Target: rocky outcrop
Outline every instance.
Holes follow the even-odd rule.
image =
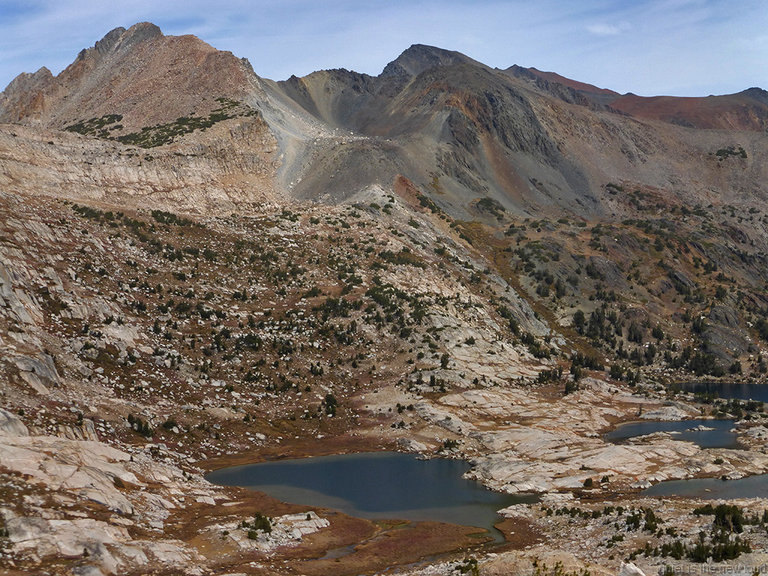
[[[21,378],[32,388],[39,394],[46,395],[49,393],[49,388],[59,386],[61,381],[52,358],[48,355],[44,353],[37,357],[21,356],[15,358],[14,361]]]
[[[583,381],[579,391],[554,400],[550,397],[545,401],[536,390],[491,387],[487,389],[471,390],[445,396],[437,403],[420,403],[415,406],[420,416],[451,435],[473,461],[472,477],[495,489],[511,493],[539,492],[544,493],[583,488],[586,479],[592,479],[597,490],[648,486],[659,481],[692,477],[701,473],[709,475],[730,473],[735,469],[749,469],[753,474],[768,470],[768,456],[758,453],[745,454],[740,450],[722,450],[726,460],[716,467],[711,464],[709,451],[666,434],[658,434],[637,438],[626,444],[612,444],[601,437],[601,431],[607,429],[615,419],[632,419],[640,411],[649,418],[680,419],[695,417],[695,412],[682,406],[659,406],[657,401],[643,399],[620,392],[602,381],[590,378]],[[610,477],[610,484],[599,485],[598,480]],[[497,422],[490,430],[484,423],[489,421]]]
[[[185,574],[204,574],[203,567],[208,561],[194,546],[163,536],[164,521],[181,507],[212,507],[228,500],[222,489],[211,485],[198,476],[190,476],[172,465],[163,464],[141,452],[128,454],[99,442],[77,441],[48,436],[29,436],[15,417],[0,409],[0,475],[12,474],[16,478],[23,478],[24,491],[47,495],[43,497],[26,497],[24,502],[4,502],[0,507],[0,523],[7,532],[6,551],[35,565],[42,565],[52,559],[73,561],[73,571],[78,574],[119,574],[145,567],[171,567]],[[280,547],[298,546],[305,537],[330,526],[328,520],[309,511],[283,515],[272,519],[272,531],[254,536],[241,528],[242,517],[237,515],[227,524],[211,523],[201,528],[201,536],[215,542],[220,540],[222,532],[243,551],[271,552]],[[150,541],[132,535],[148,529],[156,533]]]
[[[193,567],[202,560],[198,553],[181,542],[169,540],[140,541],[131,536],[132,527],[151,527],[162,532],[163,520],[184,501],[183,494],[191,490],[212,503],[222,498],[221,490],[208,484],[200,478],[190,478],[174,466],[159,463],[143,453],[128,454],[99,442],[71,440],[61,437],[28,435],[25,427],[12,415],[0,409],[0,473],[23,479],[24,491],[48,495],[44,498],[35,496],[19,502],[6,501],[0,509],[0,516],[7,531],[12,553],[40,563],[52,558],[83,558],[78,570],[93,569],[102,574],[118,574],[141,565],[175,564],[189,574],[198,573]],[[302,537],[301,526],[297,526],[298,533],[291,532],[294,539]],[[51,509],[49,499],[58,504]],[[318,527],[323,523],[315,517]]]
[[[138,207],[150,202],[158,209],[203,213],[223,213],[246,207],[257,209],[275,201],[281,196],[274,190],[274,175],[276,168],[276,144],[268,129],[258,117],[230,119],[208,130],[204,136],[195,140],[147,150],[128,148],[120,144],[66,133],[58,133],[23,127],[0,126],[0,184],[37,195],[44,194],[81,201],[85,199],[104,203]],[[0,267],[0,295],[14,306],[15,300],[4,287],[8,284]]]
[[[622,562],[617,576],[645,576],[645,573],[632,562]]]
[[[308,536],[328,527],[330,523],[327,519],[319,517],[314,511],[283,515],[270,519],[270,531],[266,532],[262,530],[243,530],[241,525],[237,522],[211,526],[209,529],[213,537],[220,537],[221,533],[226,532],[226,539],[235,543],[240,550],[247,551],[271,552],[280,547],[295,547],[299,545],[304,537]]]
[[[748,334],[743,327],[743,322],[737,310],[730,306],[724,305],[716,305],[711,308],[706,326],[702,336],[705,343],[707,351],[717,356],[724,366],[729,366],[733,360],[745,354],[753,344]]]
[[[33,74],[25,73],[19,74],[6,88],[4,92],[0,93],[0,121],[12,123],[26,122],[35,125],[41,122],[41,115],[47,104],[45,94],[50,88],[55,78],[47,67],[43,67]]]

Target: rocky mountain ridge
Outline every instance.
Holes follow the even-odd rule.
[[[262,116],[280,145],[282,157],[275,187],[303,199],[343,199],[370,185],[390,186],[399,173],[410,179],[440,207],[453,216],[468,218],[470,203],[486,196],[517,215],[533,215],[562,210],[582,216],[607,210],[603,187],[610,182],[626,185],[669,187],[686,203],[695,197],[710,203],[713,195],[736,189],[758,189],[765,176],[765,131],[768,114],[765,92],[754,88],[735,95],[700,98],[641,97],[616,94],[533,69],[494,70],[456,52],[414,44],[375,77],[343,70],[323,71],[277,83],[256,76],[248,63],[218,51],[192,37],[166,37],[153,25],[145,23],[112,31],[54,79],[46,70],[20,75],[0,96],[0,120],[70,130],[147,147],[180,141],[184,134],[207,127],[234,113],[221,103],[241,103]],[[745,150],[746,166],[710,162],[711,155],[730,146]]]
[[[310,113],[329,125],[372,139],[390,141],[401,150],[378,151],[370,141],[344,150],[344,162],[349,155],[359,155],[359,164],[371,163],[374,157],[386,167],[378,179],[399,168],[451,215],[464,217],[468,200],[487,196],[519,214],[544,214],[550,206],[580,215],[604,210],[605,199],[599,190],[609,182],[667,187],[672,181],[694,186],[693,195],[705,194],[706,188],[688,177],[688,170],[708,175],[700,180],[710,183],[713,164],[705,162],[724,140],[750,141],[748,156],[758,158],[755,168],[763,165],[766,107],[760,91],[707,99],[650,99],[617,95],[610,102],[604,92],[572,88],[567,81],[547,80],[534,71],[498,71],[451,52],[425,46],[414,46],[388,66],[378,78],[340,70],[319,72],[280,83],[284,91]],[[336,164],[330,159],[318,163],[304,188],[321,189],[329,179],[323,166]],[[695,127],[734,130],[732,134],[703,132]],[[749,180],[756,182],[764,175],[752,173]],[[389,167],[393,155],[399,162]]]

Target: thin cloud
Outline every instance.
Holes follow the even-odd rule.
[[[617,36],[626,32],[631,28],[629,24],[625,23],[617,24],[610,24],[598,23],[589,25],[586,28],[588,32],[597,36]]]

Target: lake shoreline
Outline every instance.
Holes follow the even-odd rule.
[[[446,458],[423,459],[413,454],[388,451],[380,451],[283,460],[223,468],[208,474],[206,480],[219,485],[241,487],[263,492],[282,501],[336,510],[351,516],[375,520],[399,518],[414,522],[429,521],[475,527],[485,530],[500,544],[504,536],[493,527],[501,520],[498,511],[519,504],[530,504],[539,500],[534,494],[511,494],[490,490],[481,484],[465,477],[471,466],[466,460]]]

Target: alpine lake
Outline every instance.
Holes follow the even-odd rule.
[[[242,487],[263,492],[285,502],[338,510],[349,515],[369,519],[399,519],[415,521],[436,521],[477,527],[486,530],[497,541],[502,541],[502,534],[493,527],[501,519],[497,511],[515,504],[537,502],[538,498],[535,494],[513,495],[494,492],[463,476],[471,467],[466,461],[442,458],[422,459],[413,455],[394,452],[374,452],[280,460],[225,468],[208,473],[207,479],[216,484]],[[638,436],[664,432],[682,440],[694,442],[703,448],[738,448],[733,420],[636,421],[622,425],[605,435],[607,441],[622,442]],[[661,482],[644,491],[645,496],[676,496],[709,498],[768,497],[768,474],[727,481],[712,478]],[[768,401],[768,387],[735,383],[691,383],[679,385],[678,390],[727,399]]]
[[[511,495],[490,491],[477,482],[462,477],[471,467],[465,461],[442,458],[421,459],[411,454],[392,452],[375,452],[292,459],[230,467],[209,473],[206,479],[217,484],[243,487],[263,492],[282,501],[338,510],[349,515],[369,519],[400,519],[416,521],[435,521],[477,527],[488,531],[496,541],[502,541],[502,535],[493,525],[502,520],[496,511],[515,504],[537,502],[536,495]]]

